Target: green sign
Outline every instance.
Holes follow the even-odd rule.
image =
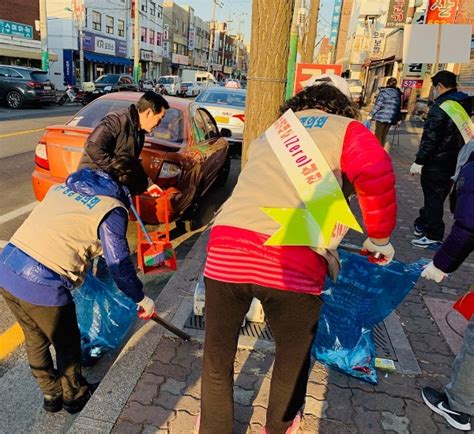
[[[25,38],[32,39],[33,37],[33,30],[32,26],[21,23],[13,22],[4,20],[0,20],[0,34]]]

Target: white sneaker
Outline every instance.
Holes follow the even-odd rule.
[[[441,245],[441,241],[433,240],[430,239],[425,236],[422,237],[418,239],[412,239],[411,244],[417,247],[424,248],[436,249]]]

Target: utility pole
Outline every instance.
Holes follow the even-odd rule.
[[[317,35],[317,29],[319,13],[319,8],[320,0],[312,0],[309,9],[308,32],[304,36],[305,42],[303,46],[302,55],[302,63],[313,63],[314,57],[315,43]]]
[[[41,66],[42,70],[47,71],[49,70],[49,60],[48,45],[47,22],[47,7],[46,0],[40,0],[40,27],[41,49]]]
[[[140,9],[140,0],[135,0],[134,11],[134,78],[137,83],[139,82],[139,76],[140,48],[139,50],[140,42],[140,38],[139,40],[141,34],[139,25],[140,21],[139,19]]]
[[[298,44],[299,28],[299,14],[300,0],[295,0],[294,3],[293,15],[291,24],[289,55],[287,66],[287,78],[286,95],[286,99],[292,98],[294,87],[295,73],[297,57]]]
[[[269,127],[278,118],[280,105],[284,102],[285,88],[287,77],[287,65],[289,54],[289,35],[292,13],[292,1],[279,1],[275,8],[275,0],[259,0],[252,2],[251,54],[250,65],[247,78],[248,82],[248,87],[246,103],[244,139],[242,153],[242,165],[246,163],[248,147],[251,141],[257,137]]]
[[[210,39],[209,50],[208,63],[207,72],[210,72],[211,68],[211,61],[213,64],[213,57],[214,43],[216,27],[216,6],[222,7],[224,5],[218,1],[220,0],[212,0],[213,4],[212,19],[210,31]]]

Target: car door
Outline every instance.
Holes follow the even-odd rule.
[[[9,69],[4,67],[0,67],[0,98],[3,99],[6,97],[7,90],[9,86],[8,87],[9,77],[9,72],[8,74]]]
[[[201,140],[198,146],[199,149],[202,153],[204,159],[203,166],[203,179],[205,179],[205,191],[209,188],[220,172],[225,162],[227,155],[228,145],[226,140],[221,137],[215,121],[206,109],[196,107],[193,121],[196,123],[198,131],[201,131]]]

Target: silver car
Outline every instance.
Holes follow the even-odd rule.
[[[232,132],[232,136],[228,140],[230,144],[242,143],[243,137],[245,117],[245,112],[246,90],[242,89],[236,89],[217,87],[212,87],[201,92],[195,101],[202,107],[206,108],[213,116],[219,128],[227,128]]]

